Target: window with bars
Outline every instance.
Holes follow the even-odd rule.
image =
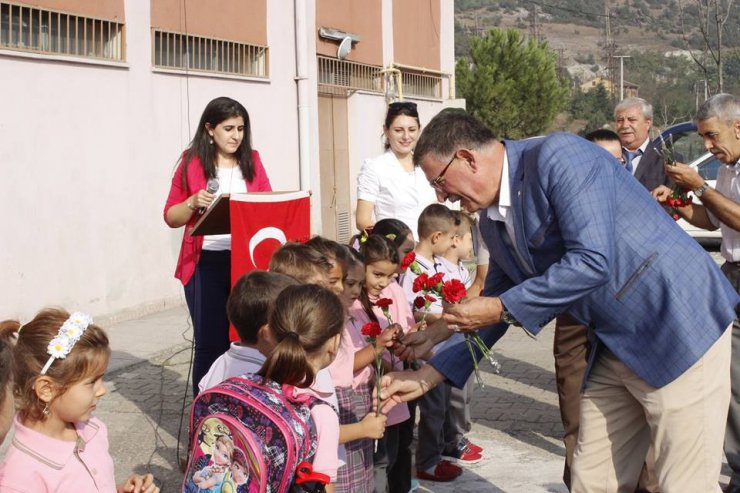
[[[331,92],[331,89],[342,88],[340,89],[363,90],[374,92],[382,92],[383,88],[382,68],[375,66],[317,55],[318,69],[318,79],[319,89],[323,92]]]
[[[173,69],[200,71],[246,76],[263,77],[269,77],[269,51],[267,47],[236,42],[163,31],[155,29],[153,38],[153,64],[157,67]]]
[[[420,73],[405,69],[401,69],[401,74],[402,84],[404,96],[416,96],[433,98],[437,99],[441,99],[442,89],[442,77],[439,75],[432,75]]]
[[[124,61],[124,25],[117,22],[81,16],[0,1],[0,48],[38,53],[68,55],[90,58],[118,61]]]

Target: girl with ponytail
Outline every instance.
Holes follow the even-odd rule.
[[[314,284],[305,284],[286,287],[277,298],[274,309],[269,318],[268,327],[277,343],[260,370],[259,374],[284,386],[294,386],[296,394],[308,394],[325,401],[330,396],[315,385],[315,377],[318,372],[331,364],[338,350],[345,317],[342,302],[332,291]],[[336,479],[338,467],[339,420],[335,410],[329,404],[319,404],[311,407],[311,416],[316,428],[317,446],[313,461],[314,471],[328,475],[333,483]],[[330,493],[334,493],[334,486],[330,483],[325,490]]]

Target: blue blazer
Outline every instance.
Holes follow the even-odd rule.
[[[497,296],[525,329],[534,334],[560,313],[566,312],[593,331],[598,344],[604,344],[615,356],[650,385],[662,388],[692,366],[712,345],[735,318],[735,307],[740,298],[711,257],[668,216],[644,187],[600,147],[572,134],[557,133],[546,137],[504,142],[508,159],[516,256],[503,238],[504,224],[487,218],[485,210],[481,211],[481,232],[491,256],[484,292],[488,296]],[[472,370],[472,361],[463,342],[437,355],[429,362],[455,385],[461,388]],[[506,324],[497,324],[480,330],[480,335],[491,345],[506,332]]]

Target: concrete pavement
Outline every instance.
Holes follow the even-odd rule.
[[[111,451],[116,463],[117,480],[121,481],[132,471],[153,473],[161,483],[164,491],[178,491],[181,477],[177,464],[177,438],[180,433],[180,458],[185,456],[188,416],[181,417],[183,409],[187,412],[190,396],[185,397],[190,356],[188,309],[181,307],[107,327],[114,350],[108,377],[108,393],[98,406],[98,416],[108,425]],[[563,448],[560,441],[560,428],[551,352],[552,330],[547,329],[536,342],[519,331],[511,330],[496,349],[503,367],[501,375],[492,374],[487,364],[483,366],[486,389],[476,391],[472,412],[475,424],[470,438],[485,448],[484,461],[466,468],[464,475],[453,483],[423,482],[422,491],[443,493],[455,490],[470,492],[566,492],[561,481]]]
[[[117,481],[123,481],[130,472],[153,472],[164,492],[179,491],[182,476],[177,466],[179,457],[185,457],[187,433],[189,395],[190,339],[191,329],[186,307],[182,306],[106,327],[111,340],[113,353],[107,379],[108,393],[98,406],[97,415],[108,425],[111,453],[115,460]],[[472,409],[474,423],[470,438],[485,448],[484,459],[477,464],[466,467],[463,475],[452,483],[422,482],[420,491],[437,493],[470,492],[538,493],[543,492],[562,493],[567,491],[561,481],[564,450],[561,440],[562,429],[559,418],[552,351],[553,327],[551,323],[535,341],[516,328],[512,328],[495,348],[502,366],[501,375],[492,374],[487,362],[482,365],[486,388],[475,392]],[[726,485],[728,469],[725,464],[720,482]]]

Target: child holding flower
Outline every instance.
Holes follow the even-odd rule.
[[[473,230],[476,226],[474,220],[467,214],[457,211],[452,211],[454,216],[459,220],[459,225],[451,247],[448,251],[439,258],[439,271],[444,273],[446,280],[459,280],[459,283],[450,282],[444,285],[443,300],[448,300],[455,303],[462,301],[473,282],[469,272],[463,261],[472,259],[473,253]],[[470,432],[472,426],[470,412],[474,374],[472,374],[462,389],[451,387],[448,414],[443,430],[444,446],[442,456],[450,460],[458,460],[482,455],[483,449],[466,438],[464,434]]]
[[[381,352],[392,343],[395,332],[395,327],[387,328],[377,336],[375,345],[367,343],[361,326],[353,316],[347,315],[340,345],[336,358],[328,368],[335,388],[338,401],[339,419],[341,424],[339,442],[344,444],[346,452],[345,465],[339,469],[336,484],[336,493],[373,493],[373,466],[374,440],[382,438],[387,417],[372,411],[373,368],[371,363],[374,352]],[[340,298],[348,310],[359,298],[365,278],[365,267],[359,252],[345,247],[348,251],[348,260],[343,292]]]
[[[415,319],[430,322],[439,318],[442,312],[441,295],[441,286],[444,280],[445,271],[440,270],[443,261],[442,257],[450,250],[458,234],[459,220],[450,209],[441,204],[433,204],[426,207],[419,217],[418,225],[419,241],[415,249],[415,260],[410,266],[402,281],[405,293],[411,305],[416,308]],[[452,481],[462,473],[462,468],[441,457],[446,445],[444,433],[445,424],[448,419],[451,387],[448,383],[442,383],[419,399],[420,417],[416,458],[417,478],[435,481]],[[478,462],[482,456],[478,454],[467,454],[455,458],[470,463]]]
[[[371,345],[355,354],[355,370],[359,371],[364,368],[374,366],[375,358],[375,350],[384,349],[385,344],[377,344],[378,339],[383,339],[389,335],[397,337],[414,325],[413,315],[401,287],[395,281],[399,260],[397,249],[390,239],[372,233],[361,245],[365,268],[365,280],[359,298],[350,309],[349,313],[352,318],[355,330],[361,330],[367,323],[376,323],[383,330],[376,340],[375,348]],[[403,423],[409,420],[410,416],[406,403],[393,408],[388,414],[385,435],[378,443],[377,451],[374,456],[374,470],[375,492],[409,493],[411,480],[411,465],[410,442],[399,443],[399,431]],[[388,351],[383,351],[383,361],[386,366],[395,370],[403,369],[400,359],[391,355]],[[382,299],[392,300],[385,308],[388,315],[376,303]]]

